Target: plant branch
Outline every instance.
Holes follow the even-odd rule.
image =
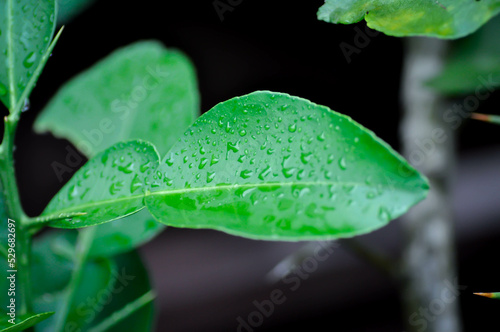
[[[5,117],[4,122],[4,135],[0,149],[0,178],[6,200],[5,205],[7,216],[16,222],[16,232],[14,233],[16,237],[16,265],[17,275],[20,286],[19,297],[20,295],[18,315],[23,315],[32,312],[30,269],[31,241],[31,236],[25,226],[26,215],[21,204],[15,173],[13,153],[14,147],[15,134],[19,118],[17,110],[11,108],[9,116]]]
[[[428,198],[413,208],[406,214],[402,225],[406,236],[401,265],[402,269],[402,295],[408,323],[414,313],[418,313],[420,308],[428,308],[433,301],[442,300],[446,308],[432,319],[428,319],[426,331],[437,332],[457,332],[461,331],[457,301],[446,301],[441,298],[444,290],[455,282],[457,274],[455,265],[453,221],[450,201],[451,193],[450,187],[455,164],[455,134],[443,117],[445,106],[443,98],[425,86],[425,82],[441,71],[448,42],[434,38],[408,38],[405,61],[403,70],[402,93],[404,113],[400,133],[405,156],[413,165],[429,178],[430,188]],[[423,329],[420,324],[408,324],[408,332]]]

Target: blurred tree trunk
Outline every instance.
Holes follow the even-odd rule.
[[[451,187],[455,166],[455,134],[443,117],[446,106],[444,99],[438,94],[425,86],[425,82],[440,72],[446,53],[448,42],[443,39],[419,38],[407,38],[402,84],[403,118],[400,132],[404,154],[411,164],[428,177],[431,188],[427,199],[413,208],[404,217],[403,226],[406,237],[402,260],[402,298],[405,308],[405,317],[408,331],[457,332],[461,331],[458,305],[457,276],[454,251],[454,226],[451,208]]]

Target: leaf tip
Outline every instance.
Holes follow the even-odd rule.
[[[472,119],[483,121],[489,121],[490,117],[488,115],[479,113],[472,113],[471,116]]]
[[[500,124],[500,116],[486,114],[476,113],[472,113],[471,116],[471,118],[476,120],[493,123],[498,124]]]

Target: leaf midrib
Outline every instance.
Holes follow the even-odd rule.
[[[274,183],[266,183],[244,184],[225,185],[217,186],[204,187],[188,188],[168,190],[147,192],[144,196],[170,195],[186,193],[200,191],[208,191],[222,189],[226,189],[230,190],[232,189],[241,188],[280,187],[299,185],[308,186],[324,186],[333,185],[337,186],[341,185],[345,186],[347,185],[367,187],[371,188],[374,187],[365,183],[351,182],[329,182],[320,181],[316,182],[288,182],[282,183],[278,182]]]
[[[49,216],[54,215],[59,213],[72,212],[83,212],[84,209],[95,206],[104,205],[112,203],[137,199],[144,199],[144,194],[139,195],[135,195],[117,198],[115,199],[107,199],[101,200],[94,202],[90,202],[78,205],[73,205],[69,208],[52,210],[52,209],[45,211],[41,216]]]
[[[228,190],[240,188],[264,188],[292,186],[296,185],[311,186],[326,186],[330,185],[343,186],[347,185],[373,188],[374,187],[366,184],[367,183],[349,182],[327,182],[319,181],[317,182],[297,182],[275,183],[240,184],[203,187],[189,188],[166,190],[150,192],[140,195],[136,195],[118,198],[116,199],[108,199],[91,202],[79,205],[74,205],[70,208],[55,210],[48,210],[43,213],[43,215],[53,215],[59,213],[81,211],[87,208],[102,205],[111,204],[123,201],[146,198],[150,196],[164,196],[194,192],[206,192],[216,190]],[[397,188],[401,190],[405,188]],[[397,187],[391,186],[391,187],[395,188]]]

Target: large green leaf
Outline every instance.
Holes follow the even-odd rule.
[[[88,156],[92,156],[120,141],[135,139],[142,139],[153,143],[161,154],[165,153],[199,114],[199,101],[194,70],[188,59],[178,51],[168,50],[157,42],[148,41],[134,44],[123,48],[113,53],[90,69],[65,84],[49,103],[35,123],[36,132],[52,131],[55,135],[69,139],[77,147]]]
[[[47,58],[46,54],[55,28],[55,0],[0,0],[0,95],[0,99],[11,112],[17,111],[23,105],[39,74]]]
[[[428,187],[427,181],[390,147],[371,132],[345,116],[303,99],[279,93],[257,92],[216,105],[193,124],[160,164],[156,179],[151,179],[151,192],[146,195],[146,204],[152,215],[165,224],[179,227],[210,228],[252,238],[279,240],[329,239],[353,236],[374,230],[385,225],[425,197]]]
[[[59,25],[68,23],[71,20],[81,12],[88,8],[91,4],[95,2],[95,0],[57,0],[58,7],[57,22]]]
[[[55,220],[50,225],[54,227],[77,228],[100,224],[134,213],[143,208],[143,200],[146,177],[157,168],[159,158],[154,146],[146,142],[138,141],[131,141],[124,143],[119,143],[100,153],[90,160],[80,169],[74,175],[50,202],[42,215],[58,215],[63,213],[80,212],[86,214],[67,219]]]
[[[45,320],[55,313],[53,312],[44,312],[46,313],[32,314],[28,314],[17,316],[15,320],[15,325],[14,325],[8,321],[9,317],[4,315],[2,317],[0,320],[0,332],[12,332],[23,331]]]
[[[429,85],[442,93],[451,95],[475,93],[482,99],[489,93],[500,86],[500,17],[496,17],[478,31],[470,36],[461,40],[456,41],[444,69],[442,73],[428,83]]]
[[[360,21],[364,18],[370,28],[378,30],[393,36],[426,36],[444,38],[459,38],[474,32],[491,18],[500,12],[500,0],[412,0],[326,0],[324,5],[318,10],[318,19],[333,23],[352,24]]]

